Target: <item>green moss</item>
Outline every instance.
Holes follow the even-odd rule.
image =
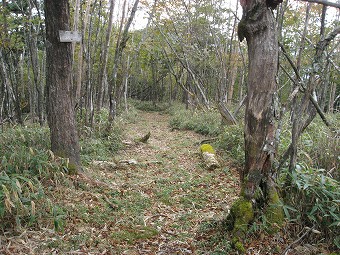
[[[67,158],[65,151],[61,150],[56,150],[58,151],[54,151],[54,155],[58,157],[65,158]]]
[[[71,175],[73,175],[77,174],[81,171],[81,167],[74,162],[68,162],[67,166],[67,170],[66,172]],[[64,150],[57,150],[59,151],[55,151],[54,154],[55,156],[67,159],[68,158]],[[69,161],[68,159],[67,161]]]
[[[132,244],[140,240],[146,240],[158,235],[158,231],[154,228],[145,226],[145,227],[134,229],[123,230],[116,232],[112,233],[111,236],[112,238],[115,243],[123,243],[125,242],[129,244]]]
[[[246,248],[245,250],[243,243],[240,240],[239,238],[235,237],[233,237],[232,240],[232,245],[235,250],[239,252],[238,253],[244,254],[246,252]]]
[[[246,251],[246,250],[243,245],[242,242],[238,241],[234,243],[234,246],[237,251],[241,253],[245,253]]]
[[[257,201],[263,199],[263,195],[262,191],[260,187],[257,187],[257,188],[254,194],[254,199]]]
[[[68,166],[68,174],[73,175],[77,174],[79,171],[78,172],[78,167],[77,165],[73,163],[69,163]]]
[[[268,202],[268,206],[265,213],[266,218],[268,221],[271,227],[270,232],[274,233],[279,231],[283,225],[284,221],[284,214],[281,202],[278,193],[274,188],[270,188],[268,196],[269,197]]]
[[[232,216],[231,218],[234,220],[233,225],[233,231],[232,229],[233,234],[237,237],[244,237],[248,229],[248,224],[252,221],[254,217],[254,213],[251,201],[248,200],[242,197],[240,197],[233,205],[230,213]]]
[[[210,153],[215,154],[215,150],[213,148],[210,144],[202,144],[200,147],[201,152],[204,153],[202,152],[206,152]]]

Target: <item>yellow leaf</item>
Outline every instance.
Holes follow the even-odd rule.
[[[31,181],[28,181],[27,183],[33,193],[34,190],[34,187]]]
[[[20,201],[18,194],[16,191],[13,191],[13,195],[14,199],[15,202]]]
[[[6,198],[10,199],[10,194],[6,186],[4,185],[2,185],[2,188],[4,193],[6,197]]]
[[[31,215],[33,215],[34,216],[36,212],[35,202],[33,201],[31,201]]]
[[[56,160],[55,159],[55,156],[53,152],[50,150],[48,150],[49,153],[52,161]]]
[[[18,189],[19,192],[22,193],[22,190],[20,182],[16,179],[16,185]]]
[[[5,200],[5,205],[8,211],[11,213],[11,207],[15,208],[15,206],[11,200],[7,198]]]

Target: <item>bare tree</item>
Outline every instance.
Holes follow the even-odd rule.
[[[113,13],[115,4],[115,0],[110,0],[109,19],[108,23],[108,27],[106,35],[105,43],[103,47],[103,52],[102,59],[103,61],[99,79],[99,87],[97,105],[97,111],[98,109],[99,111],[102,106],[103,102],[103,98],[105,95],[104,91],[107,91],[108,82],[107,79],[107,74],[108,54],[108,50],[110,46],[111,37],[113,21]]]
[[[109,84],[109,90],[108,88],[109,98],[110,111],[109,116],[109,121],[113,121],[115,117],[116,113],[117,96],[119,88],[117,88],[117,78],[118,68],[121,62],[122,54],[127,42],[129,38],[128,32],[136,13],[139,1],[140,0],[135,0],[134,4],[131,10],[131,12],[126,24],[125,23],[124,29],[122,29],[123,19],[121,23],[120,34],[122,34],[118,36],[117,44],[116,46],[114,59],[113,66],[112,80]]]

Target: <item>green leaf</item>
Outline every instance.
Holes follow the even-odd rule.
[[[318,207],[317,205],[314,205],[310,213],[311,214],[313,214],[317,211]]]
[[[329,211],[329,212],[332,217],[338,221],[340,220],[340,215],[337,214],[331,211]]]

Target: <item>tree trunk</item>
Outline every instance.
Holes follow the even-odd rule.
[[[298,71],[300,70],[301,64],[302,54],[305,47],[305,43],[308,29],[309,19],[310,17],[311,3],[308,3],[306,9],[305,20],[303,33],[301,37],[301,40],[298,53],[296,66]]]
[[[116,114],[116,106],[117,100],[120,98],[117,98],[117,90],[120,88],[117,88],[117,80],[118,66],[120,65],[123,51],[129,38],[128,32],[136,13],[139,2],[139,0],[135,0],[134,4],[131,11],[130,15],[125,26],[123,30],[122,31],[120,27],[120,32],[122,32],[121,39],[119,38],[117,41],[117,45],[115,50],[115,54],[113,66],[112,82],[110,82],[109,87],[108,94],[109,92],[109,103],[110,107],[109,120],[112,123],[114,119]]]
[[[333,82],[331,85],[331,87],[329,93],[329,98],[328,109],[329,113],[333,113],[334,111],[334,103],[336,96],[336,82]]]
[[[90,12],[90,8],[92,4],[92,0],[88,0],[86,4],[85,12],[81,19],[82,19],[82,37],[83,39],[80,45],[78,53],[78,61],[76,70],[77,74],[76,77],[76,81],[74,85],[75,97],[75,104],[79,103],[80,105],[83,103],[81,99],[81,90],[83,78],[83,75],[85,67],[83,59],[83,55],[85,46],[84,40],[86,31],[87,29],[87,25],[89,21]]]
[[[233,44],[235,31],[236,31],[237,23],[237,22],[238,2],[237,0],[236,15],[234,15],[234,22],[231,36],[229,50],[229,57],[228,62],[229,66],[228,71],[228,87],[226,99],[228,106],[231,106],[232,102],[233,95],[235,82],[237,77],[237,64],[235,60],[232,60],[232,59],[234,52]]]
[[[240,1],[243,8],[243,17],[239,24],[239,37],[241,41],[245,38],[247,39],[249,64],[248,87],[245,120],[245,166],[240,175],[242,190],[240,199],[234,203],[231,213],[234,220],[233,225],[233,234],[237,237],[243,237],[247,230],[247,226],[252,220],[254,216],[254,208],[263,208],[265,214],[268,221],[274,228],[282,223],[283,219],[282,208],[279,207],[279,198],[274,185],[272,173],[272,164],[275,156],[276,148],[275,134],[276,130],[275,121],[275,109],[274,104],[277,88],[275,78],[277,73],[278,59],[278,47],[276,26],[272,11],[266,4],[266,0]]]
[[[47,55],[46,72],[48,120],[51,136],[51,150],[58,156],[69,158],[69,169],[71,173],[76,173],[80,171],[80,151],[74,111],[71,98],[71,82],[72,60],[71,43],[63,43],[59,42],[59,30],[70,30],[70,22],[69,5],[68,0],[61,0],[57,1],[51,0],[45,0],[46,34],[46,51]]]
[[[234,67],[233,65],[230,76],[230,80],[228,89],[227,98],[227,102],[228,106],[230,106],[232,105],[232,101],[234,92],[234,87],[236,82],[237,76],[238,67],[236,63],[234,63]]]
[[[114,0],[110,0],[110,9],[109,13],[108,30],[106,34],[106,37],[103,51],[102,60],[103,60],[102,67],[100,72],[99,83],[98,96],[97,105],[96,107],[98,112],[100,110],[103,105],[103,98],[105,93],[104,92],[108,89],[106,88],[108,83],[107,78],[107,70],[108,56],[108,52],[110,45],[113,21],[113,13],[115,2]]]
[[[246,162],[245,167],[241,176],[241,181],[244,185],[245,193],[249,198],[253,198],[254,194],[260,183],[262,178],[267,178],[275,155],[275,124],[273,103],[276,91],[276,85],[275,78],[277,71],[277,60],[278,53],[276,29],[274,18],[270,10],[266,6],[264,1],[254,0],[251,6],[246,6],[245,9],[247,11],[246,16],[242,22],[245,22],[245,34],[248,46],[249,67],[248,88],[248,97],[246,106],[245,129],[245,140]],[[250,19],[257,18],[256,24]],[[255,13],[260,16],[255,17]],[[247,179],[246,183],[243,182]]]
[[[7,117],[9,120],[13,118],[13,109],[12,109],[15,99],[13,92],[11,81],[8,73],[8,69],[6,66],[4,54],[3,55],[2,50],[0,47],[0,77],[2,77],[3,81],[3,86],[1,96],[1,123],[3,118],[3,114],[7,113]]]

